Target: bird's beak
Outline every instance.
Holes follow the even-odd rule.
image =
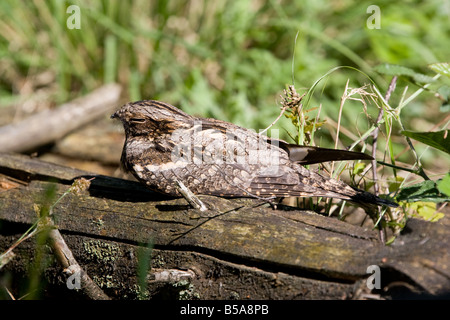
[[[117,111],[111,115],[110,118],[113,119],[118,118],[118,111]]]

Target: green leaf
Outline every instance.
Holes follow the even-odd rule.
[[[431,132],[421,132],[405,131],[401,131],[401,134],[421,142],[437,149],[445,152],[450,154],[450,147],[449,130],[441,130],[443,131]]]
[[[437,91],[444,99],[448,101],[450,98],[450,87],[446,85],[442,85]]]
[[[373,69],[378,72],[386,75],[397,76],[405,76],[412,79],[413,81],[423,83],[429,83],[435,81],[432,77],[416,72],[413,70],[409,68],[403,66],[387,64],[382,64],[377,66]]]
[[[444,113],[450,111],[450,87],[446,85],[442,85],[437,91],[437,93],[441,95],[444,100],[444,101],[440,108],[440,111]]]
[[[427,180],[420,183],[407,187],[403,188],[396,197],[396,201],[417,202],[415,201],[434,202],[441,202],[450,201],[450,197],[445,194],[441,193],[435,181]]]
[[[357,163],[354,165],[353,172],[354,175],[358,175],[362,173],[363,173],[364,170],[366,166],[366,164],[361,162],[362,163]]]
[[[413,215],[419,217],[427,221],[435,222],[444,217],[444,214],[436,211],[436,203],[424,202],[417,202],[410,204],[408,207],[417,213]]]
[[[392,193],[397,192],[400,188],[404,180],[404,177],[398,176],[396,176],[394,181],[389,182],[388,185],[389,192]]]
[[[450,77],[450,64],[446,62],[441,62],[443,63],[438,63],[430,64],[428,67],[434,71],[440,74]]]
[[[437,186],[439,191],[444,194],[450,197],[450,173],[447,173],[442,179],[437,182]]]

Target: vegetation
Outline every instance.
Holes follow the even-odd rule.
[[[159,99],[178,106],[188,113],[230,121],[249,128],[266,128],[279,116],[283,90],[292,85],[303,98],[301,108],[287,110],[271,129],[280,129],[280,137],[291,142],[313,144],[327,147],[350,148],[372,152],[374,131],[377,136],[377,183],[380,194],[389,194],[401,203],[401,208],[387,212],[391,224],[402,227],[406,214],[437,221],[442,215],[439,209],[450,199],[449,150],[448,136],[450,84],[448,58],[450,25],[448,21],[450,10],[448,3],[438,0],[424,1],[412,0],[402,2],[380,1],[380,29],[370,29],[367,24],[372,13],[366,13],[371,1],[286,1],[267,0],[245,1],[122,1],[118,0],[88,1],[0,1],[0,108],[13,104],[31,109],[46,106],[53,106],[90,91],[105,83],[118,82],[125,88],[124,100]],[[355,162],[347,171],[352,184],[373,191],[374,183],[370,164]],[[73,14],[66,10],[71,4],[80,7],[81,29],[68,29],[67,20]],[[342,163],[320,168],[335,176],[341,176],[346,168]],[[396,87],[390,91],[389,86],[394,77]]]
[[[364,150],[367,137],[372,133],[379,110],[385,110],[380,129],[377,159],[391,164],[392,172],[383,176],[392,192],[395,185],[403,188],[421,181],[414,175],[407,183],[401,175],[401,168],[435,182],[446,174],[450,163],[446,152],[415,141],[424,141],[410,135],[415,131],[424,132],[446,130],[448,126],[448,98],[450,94],[447,64],[437,64],[448,58],[448,6],[442,1],[395,3],[385,1],[380,4],[379,29],[370,29],[373,13],[369,10],[370,2],[282,1],[131,1],[54,1],[41,2],[3,1],[0,5],[0,105],[53,105],[90,91],[104,83],[119,82],[126,88],[125,100],[159,99],[181,107],[186,112],[230,121],[251,128],[265,128],[279,115],[280,92],[290,83],[301,93],[308,92],[306,107],[302,111],[310,117],[309,126],[298,126],[295,132],[286,117],[281,117],[272,129],[280,129],[284,139],[332,147],[355,147],[355,140]],[[392,76],[400,76],[389,102],[382,101]],[[79,7],[79,29],[68,26],[75,12],[67,9],[71,4]],[[303,130],[314,138],[310,141],[304,139]],[[355,173],[364,169],[358,163]],[[428,64],[434,64],[433,70],[426,69]],[[414,141],[416,150],[409,151]]]

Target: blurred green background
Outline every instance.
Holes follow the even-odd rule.
[[[353,66],[366,74],[349,69],[341,69],[331,74],[315,93],[311,106],[322,104],[320,117],[337,120],[340,100],[348,78],[352,87],[359,87],[370,82],[366,75],[372,77],[382,93],[386,92],[390,79],[374,72],[373,67],[382,63],[399,64],[428,74],[427,64],[449,60],[450,4],[447,0],[409,1],[303,1],[254,0],[250,1],[122,1],[118,0],[88,1],[18,1],[0,1],[0,107],[32,100],[35,106],[48,105],[53,106],[91,91],[105,83],[118,81],[124,87],[123,100],[158,99],[178,106],[188,113],[230,121],[256,130],[267,127],[280,113],[280,95],[287,84],[293,84],[301,94],[329,70],[338,66]],[[443,118],[440,102],[432,92],[425,92],[402,113],[406,129],[428,131]],[[363,112],[361,103],[350,101],[343,111],[342,126],[357,134],[354,124],[366,122],[360,116]],[[375,3],[380,9],[380,29],[369,29],[367,8]],[[72,14],[65,11],[71,4],[80,7],[80,29],[69,29],[66,22]],[[391,101],[395,105],[406,84],[416,91],[415,85],[400,80]],[[325,127],[319,138],[324,145],[333,143]],[[288,131],[289,120],[283,117],[276,126]],[[374,105],[369,112],[375,115],[378,111]]]

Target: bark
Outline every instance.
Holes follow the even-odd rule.
[[[32,150],[55,141],[63,137],[74,130],[100,117],[117,108],[117,105],[121,90],[120,86],[116,84],[110,84],[102,87],[85,96],[64,104],[53,110],[46,110],[29,117],[20,122],[7,125],[0,127],[0,144],[2,152],[23,152]]]
[[[184,199],[167,198],[144,188],[136,182],[98,175],[44,162],[24,156],[0,154],[0,172],[3,176],[3,190],[0,194],[0,253],[8,249],[37,218],[36,208],[55,203],[69,188],[74,179],[81,177],[94,178],[88,191],[83,194],[67,193],[52,209],[54,221],[78,263],[108,296],[115,299],[151,298],[224,299],[240,298],[259,299],[339,299],[360,298],[374,293],[393,298],[398,291],[409,296],[424,294],[438,296],[450,294],[450,249],[447,243],[450,237],[450,220],[448,215],[434,223],[410,218],[402,233],[391,246],[384,246],[378,240],[376,231],[369,230],[311,212],[288,208],[276,209],[252,199],[228,199],[206,196],[198,196],[210,210],[203,212],[192,209]],[[36,250],[35,241],[26,240],[14,249],[16,257],[5,266],[5,270],[16,273],[26,273],[29,258]],[[46,277],[60,295],[76,294],[67,288],[59,266],[51,262]],[[380,266],[382,290],[371,291],[366,287],[367,268],[372,265]],[[138,275],[140,270],[146,269],[146,258],[150,267],[144,282]],[[52,197],[49,190],[55,190]]]

